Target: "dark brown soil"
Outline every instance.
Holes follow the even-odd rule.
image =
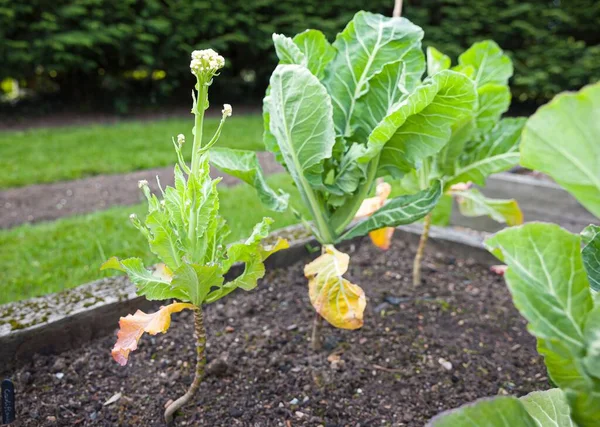
[[[176,420],[176,425],[223,426],[353,426],[421,426],[436,413],[487,395],[504,394],[520,395],[548,387],[544,365],[535,350],[535,340],[525,331],[525,323],[514,308],[503,280],[475,262],[428,253],[423,266],[424,284],[413,292],[410,274],[414,247],[398,240],[387,253],[375,249],[366,240],[358,251],[345,247],[352,256],[349,278],[364,287],[369,299],[362,330],[345,331],[324,327],[325,349],[315,354],[309,347],[310,326],[314,317],[300,263],[286,270],[270,271],[255,292],[239,292],[206,308],[210,371],[192,404],[188,404]],[[165,402],[182,394],[191,382],[194,356],[191,312],[174,315],[171,329],[164,335],[142,337],[139,350],[132,355],[128,366],[122,368],[109,357],[115,336],[93,341],[88,347],[56,356],[39,356],[31,363],[13,374],[17,390],[18,426],[90,425],[161,426]],[[117,402],[103,406],[116,393],[123,394]]]
[[[158,191],[156,176],[158,175],[163,186],[173,185],[173,166],[140,171],[125,174],[103,175],[71,181],[60,182],[49,184],[40,184],[0,191],[0,228],[9,228],[24,223],[32,223],[102,210],[118,205],[129,205],[139,203],[143,197],[137,186],[137,182],[142,179],[147,179],[153,191]],[[266,153],[258,153],[260,162],[266,174],[284,171],[271,154]],[[223,176],[222,185],[231,185],[239,183],[237,179],[213,169],[214,176]]]

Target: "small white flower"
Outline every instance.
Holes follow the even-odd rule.
[[[204,50],[196,50],[192,52],[190,66],[192,74],[207,73],[212,77],[218,70],[224,66],[224,58],[212,49],[206,49]]]
[[[232,114],[232,106],[229,104],[224,104],[223,107],[222,113],[224,117],[230,117]]]
[[[133,214],[130,214],[129,218],[132,222],[133,221],[137,220],[137,215],[135,213],[131,213]]]
[[[148,186],[148,181],[146,180],[139,180],[138,183],[138,187],[141,189]]]
[[[177,137],[177,141],[180,146],[184,144],[185,142],[185,136],[183,134],[179,134]]]

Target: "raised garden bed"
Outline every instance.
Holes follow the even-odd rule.
[[[289,268],[272,270],[253,293],[237,292],[234,296],[206,308],[208,339],[209,374],[192,404],[185,407],[176,425],[257,425],[261,426],[372,425],[421,426],[434,414],[483,396],[506,393],[519,395],[548,387],[544,366],[535,350],[535,340],[525,331],[525,323],[515,310],[503,280],[488,271],[489,254],[477,248],[479,237],[435,230],[424,261],[424,283],[414,291],[410,279],[417,227],[406,227],[398,232],[391,249],[385,253],[371,246],[368,240],[356,240],[343,248],[354,257],[348,277],[365,288],[369,301],[362,330],[346,331],[325,327],[325,349],[317,354],[309,349],[308,341],[314,312],[308,301],[307,285],[302,273],[304,245],[295,245],[295,251],[273,261],[278,265],[298,261]],[[17,407],[20,425],[161,425],[165,402],[180,395],[191,380],[194,349],[190,340],[192,316],[184,312],[175,316],[169,334],[143,338],[128,367],[120,367],[109,357],[115,336],[100,337],[57,355],[34,355],[32,360],[11,373],[19,394]],[[116,393],[122,394],[116,402],[103,406]],[[59,341],[60,331],[54,331],[52,341]],[[22,334],[35,327],[22,329]]]

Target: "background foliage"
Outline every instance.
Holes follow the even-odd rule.
[[[8,77],[18,79],[29,93],[44,94],[67,105],[104,106],[124,112],[133,104],[148,106],[184,94],[186,101],[192,77],[187,68],[190,50],[211,46],[227,58],[227,65],[213,92],[230,101],[253,103],[261,100],[269,75],[277,63],[270,35],[275,32],[292,35],[308,27],[321,29],[331,40],[366,2],[359,0],[230,0],[224,1],[190,0],[0,0],[0,81]],[[591,0],[406,0],[403,15],[425,29],[425,45],[433,45],[454,58],[474,41],[490,37],[509,52],[515,64],[515,75],[512,86],[514,100],[523,104],[544,103],[561,90],[576,89],[597,79],[600,73],[600,2]],[[371,0],[368,6],[371,11],[391,15],[393,0]]]

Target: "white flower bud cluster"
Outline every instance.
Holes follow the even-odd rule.
[[[138,182],[138,186],[140,189],[144,189],[143,188],[148,186],[148,181],[146,180],[139,180]]]
[[[183,134],[179,134],[177,137],[177,142],[179,146],[182,146],[185,142],[185,136]]]
[[[204,73],[210,74],[210,76],[214,75],[217,71],[223,67],[225,62],[222,56],[212,49],[206,49],[204,50],[196,50],[192,52],[190,67],[192,74],[198,75]]]
[[[222,113],[224,117],[230,117],[232,114],[232,106],[229,104],[224,104],[223,107]]]

